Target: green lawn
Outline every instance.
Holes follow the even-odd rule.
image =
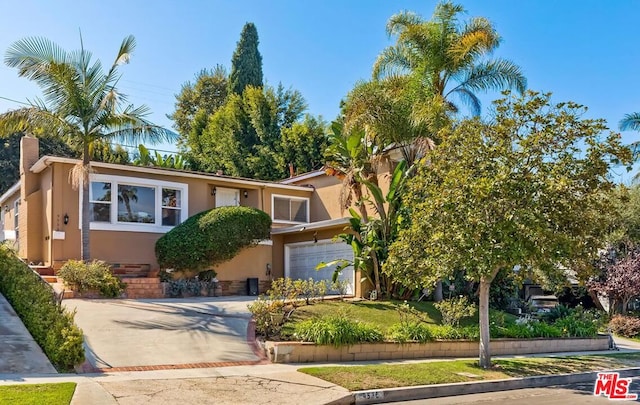
[[[303,320],[322,315],[334,314],[340,311],[345,311],[350,318],[375,325],[384,334],[391,326],[400,322],[400,316],[395,306],[402,304],[403,301],[392,300],[390,301],[324,301],[315,303],[311,305],[298,307],[294,312],[289,322],[284,324],[281,335],[285,339],[292,335],[295,324]],[[433,302],[406,302],[411,306],[417,309],[423,313],[426,322],[436,324],[441,324],[441,317],[440,313],[434,306]],[[478,316],[476,312],[475,317],[463,318],[461,322],[461,326],[473,325],[478,325]],[[515,319],[515,315],[505,314],[505,317],[509,319]]]
[[[493,360],[494,368],[487,370],[478,367],[476,361],[470,360],[438,361],[432,362],[388,365],[384,364],[361,366],[332,367],[312,367],[302,368],[298,371],[323,379],[342,386],[350,390],[380,389],[405,386],[437,384],[510,378],[554,374],[573,373],[636,366],[640,363],[640,353],[624,354],[608,355],[541,358],[507,359]],[[475,376],[463,375],[459,373],[468,373]]]
[[[29,384],[0,386],[0,405],[68,405],[71,401],[77,383],[69,382],[67,383],[45,384]]]
[[[333,301],[327,301],[317,302],[311,305],[304,305],[297,308],[293,314],[289,322],[284,325],[282,332],[283,337],[291,335],[295,324],[303,320],[322,315],[334,314],[340,311],[345,311],[350,318],[375,325],[384,333],[390,327],[399,322],[400,318],[397,310],[395,309],[396,305],[402,304],[403,301]],[[441,323],[441,316],[438,310],[434,307],[432,302],[409,302],[410,305],[424,313],[426,319],[432,323],[437,324]]]

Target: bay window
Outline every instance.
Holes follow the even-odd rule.
[[[140,178],[104,175],[95,175],[90,176],[89,198],[90,202],[90,229],[147,232],[165,232],[184,221],[188,215],[186,208],[186,201],[188,190],[187,184]]]

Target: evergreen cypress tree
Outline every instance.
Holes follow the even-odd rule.
[[[262,58],[258,50],[258,46],[259,42],[257,30],[253,23],[246,23],[243,28],[239,41],[232,57],[232,66],[229,81],[229,93],[241,94],[248,85],[259,87],[263,87]]]

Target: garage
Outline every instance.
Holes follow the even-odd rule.
[[[341,241],[323,240],[319,240],[316,242],[302,242],[285,244],[285,276],[294,279],[307,279],[311,278],[317,281],[324,280],[331,281],[336,265],[319,270],[314,269],[321,262],[329,262],[340,259],[344,259],[349,261],[353,261],[353,252],[351,246]],[[343,270],[339,277],[340,280],[345,280],[349,282],[348,294],[354,294],[354,278],[355,276],[352,265]],[[329,293],[338,293],[334,291]]]

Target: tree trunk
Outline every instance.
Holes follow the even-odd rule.
[[[89,190],[90,183],[89,176],[89,169],[90,165],[89,152],[88,148],[89,146],[87,142],[85,142],[83,153],[82,190],[82,201],[81,224],[81,238],[82,242],[81,247],[81,256],[83,261],[89,261],[90,259],[89,237],[90,229],[90,213]]]
[[[595,291],[590,289],[589,292],[588,290],[589,295],[594,303],[594,304],[598,310],[604,311],[604,307],[597,294]]]
[[[631,297],[627,298],[622,298],[621,300],[622,304],[621,313],[622,315],[626,315],[629,302],[631,298]]]
[[[480,332],[479,355],[479,365],[483,368],[491,368],[490,337],[489,306],[489,294],[491,282],[483,279],[480,281],[479,292],[479,320]]]
[[[435,302],[439,302],[443,300],[443,296],[442,281],[438,281],[435,286],[434,295],[434,300]]]

